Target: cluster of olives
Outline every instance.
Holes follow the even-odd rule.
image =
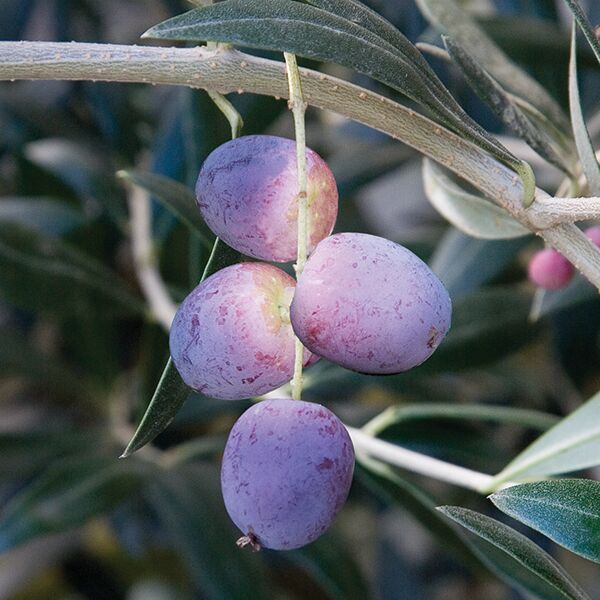
[[[357,233],[331,234],[337,215],[338,195],[334,178],[326,163],[313,151],[307,148],[308,260],[297,281],[276,266],[262,262],[245,262],[222,269],[198,285],[181,304],[171,327],[170,350],[175,365],[187,385],[206,395],[224,400],[254,397],[275,390],[293,377],[296,335],[305,347],[303,362],[306,367],[323,357],[348,369],[375,375],[404,372],[429,358],[450,327],[451,305],[446,289],[425,263],[405,248],[380,237]],[[348,496],[354,465],[354,452],[348,432],[337,417],[317,403],[270,398],[254,405],[237,420],[226,443],[221,472],[222,493],[228,513],[244,535],[243,543],[275,549],[293,549],[313,541],[328,528]],[[213,151],[202,166],[196,188],[198,207],[211,230],[233,248],[252,258],[279,263],[295,260],[297,249],[297,173],[295,141],[271,136],[247,136],[230,141]]]
[[[530,281],[540,288],[547,290],[558,290],[567,286],[573,278],[575,273],[575,268],[565,257],[556,250],[552,248],[546,248],[536,252],[529,261],[528,268],[528,276]],[[593,226],[585,230],[585,234],[595,245],[600,247],[600,226]]]

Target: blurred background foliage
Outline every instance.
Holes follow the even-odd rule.
[[[464,504],[503,518],[477,495],[398,471],[385,478],[359,468],[348,504],[331,532],[307,548],[285,553],[239,551],[234,543],[237,536],[224,511],[218,487],[219,456],[229,428],[249,402],[221,402],[191,395],[172,425],[149,448],[123,462],[117,460],[152,395],[168,355],[167,334],[151,320],[136,281],[129,242],[126,190],[114,175],[117,170],[134,168],[168,177],[191,188],[204,157],[229,137],[229,126],[205,93],[181,88],[73,82],[20,82],[0,87],[0,598],[36,600],[41,598],[157,600],[196,598],[253,598],[505,599],[522,597],[484,571],[465,543],[431,511],[435,504]],[[322,361],[307,373],[306,398],[327,404],[346,422],[359,427],[389,406],[413,407],[380,433],[387,440],[485,472],[497,472],[540,431],[574,409],[600,387],[599,304],[587,283],[576,281],[569,292],[548,297],[538,322],[528,320],[534,289],[524,280],[527,259],[540,243],[531,237],[497,241],[476,240],[450,227],[427,202],[423,189],[420,157],[403,145],[333,114],[310,110],[308,114],[308,142],[330,162],[340,189],[339,231],[367,231],[401,242],[428,260],[449,288],[455,305],[452,332],[429,362],[405,375],[378,378],[350,373]],[[182,0],[0,0],[0,38],[135,43],[146,28],[191,6]],[[503,49],[534,75],[565,106],[570,23],[562,3],[552,0],[474,0],[464,2]],[[180,300],[199,279],[209,251],[173,214],[157,201],[153,205],[154,238],[161,271],[175,299]],[[244,133],[294,134],[284,101],[241,95],[231,98],[245,120]],[[439,60],[430,60],[464,108],[518,154],[525,152],[471,92],[456,71]],[[373,0],[368,3],[396,25],[413,41],[438,39],[410,0]],[[596,144],[600,139],[599,67],[587,45],[580,45],[581,94]],[[535,540],[561,559],[586,588],[600,593],[600,573],[589,564],[539,538]],[[447,406],[504,406],[503,419],[457,418]],[[533,157],[539,183],[551,193],[560,184],[560,172]],[[325,70],[372,88],[375,84],[342,68],[323,64]],[[600,23],[600,4],[588,2],[591,23]],[[537,410],[526,419],[509,408]]]

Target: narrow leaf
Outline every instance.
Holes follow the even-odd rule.
[[[162,175],[132,170],[122,170],[117,173],[118,177],[142,188],[158,200],[190,229],[202,242],[205,247],[212,248],[214,236],[201,217],[197,207],[194,193],[181,183]]]
[[[541,112],[550,116],[552,122],[562,131],[569,135],[569,122],[559,105],[548,93],[545,88],[509,59],[506,55],[485,33],[466,11],[460,7],[456,0],[415,0],[418,6],[428,20],[441,31],[463,46],[470,55],[506,89],[523,98],[528,100]]]
[[[574,17],[585,36],[595,55],[600,63],[600,44],[591,25],[580,4],[579,0],[564,0],[572,12]]]
[[[150,442],[170,424],[190,393],[190,390],[182,380],[170,357],[169,358],[152,398],[138,427],[120,458],[126,458]],[[240,261],[241,256],[238,252],[233,250],[217,238],[214,243],[212,252],[205,267],[201,281],[222,268]]]
[[[68,245],[59,239],[16,224],[0,221],[0,296],[19,306],[44,313],[90,318],[97,314],[115,314],[138,315],[143,314],[144,306],[142,302],[119,276],[91,257],[87,257],[78,249]]]
[[[527,478],[548,476],[580,470],[600,464],[600,394],[599,392],[578,409],[566,417],[522,452],[500,473],[495,477],[493,490],[502,483],[510,480],[521,480]]]
[[[454,228],[449,228],[437,247],[431,261],[431,268],[442,280],[453,300],[476,290],[484,284],[490,281],[504,270],[514,259],[517,254],[530,240],[526,237],[514,238],[510,240],[488,240],[476,239]]]
[[[541,600],[560,598],[574,600],[589,600],[589,597],[561,566],[549,555],[526,537],[506,525],[477,512],[459,507],[445,506],[437,508],[442,513],[478,536],[503,553],[504,557],[495,552],[490,553],[487,546],[480,547],[481,558],[487,557],[489,566],[517,585],[520,589],[533,594]],[[513,560],[507,562],[506,556]]]
[[[24,153],[28,160],[51,173],[71,188],[79,197],[88,199],[93,198],[99,208],[106,211],[117,224],[124,227],[127,221],[127,212],[123,196],[119,192],[112,179],[106,177],[106,171],[111,168],[113,164],[107,164],[104,153],[91,151],[89,147],[62,138],[47,138],[29,143],[24,149]]]
[[[600,196],[600,166],[598,163],[591,139],[588,132],[583,114],[579,91],[577,70],[576,25],[573,21],[571,40],[571,49],[569,65],[569,101],[572,125],[576,144],[582,167],[593,196]]]
[[[507,92],[497,80],[493,77],[458,43],[454,41],[449,37],[443,36],[444,43],[453,61],[460,69],[469,85],[505,125],[519,136],[533,149],[550,163],[566,173],[574,176],[574,168],[569,159],[572,154],[570,147],[561,147],[561,140],[552,139],[554,128],[541,129],[539,123],[534,125],[520,107],[511,94]]]
[[[475,122],[468,117],[439,81],[424,59],[415,59],[416,49],[407,50],[407,44],[401,35],[395,35],[398,40],[402,39],[402,51],[374,32],[371,24],[368,28],[325,10],[290,0],[226,0],[213,5],[190,11],[159,24],[147,31],[143,36],[158,39],[190,41],[214,40],[269,50],[284,51],[310,58],[338,63],[370,76],[401,92],[430,110],[441,122],[480,146],[519,172],[521,162]]]
[[[422,491],[401,476],[387,464],[378,461],[364,455],[358,454],[355,472],[356,479],[385,503],[393,506],[398,504],[408,511],[449,551],[459,556],[476,569],[481,568],[481,564],[461,535],[442,518],[436,510],[434,502]]]
[[[193,596],[214,600],[266,600],[272,597],[269,591],[267,575],[259,555],[253,552],[240,550],[235,542],[239,534],[227,516],[220,498],[217,471],[211,467],[198,464],[182,466],[175,471],[165,472],[153,482],[146,492],[148,501],[162,525],[173,546],[182,557],[196,586],[197,593]]]
[[[517,351],[521,347],[534,339],[536,328],[527,322],[531,300],[530,295],[512,287],[497,287],[481,290],[461,299],[454,304],[452,326],[444,341],[429,359],[414,370],[414,376],[421,376],[433,372],[470,369],[492,362]]]
[[[43,475],[36,479],[9,502],[0,521],[0,551],[5,551],[40,535],[68,530],[83,524],[89,519],[112,509],[129,496],[142,484],[146,471],[145,466],[135,461],[126,464],[116,462],[114,458],[96,455],[83,455],[76,458],[64,459],[48,469]]]
[[[13,222],[47,235],[61,235],[79,227],[85,222],[84,216],[76,208],[56,199],[43,197],[4,197],[0,202],[0,221]]]
[[[425,157],[423,161],[423,177],[425,192],[429,201],[440,214],[456,227],[467,234],[480,239],[509,239],[527,235],[531,232],[513,218],[509,213],[499,206],[486,199],[466,191],[457,183],[439,166]]]
[[[600,562],[600,482],[582,479],[558,479],[524,484],[504,489],[490,496],[491,501],[502,511],[547,536],[555,542],[580,555],[595,562]]]
[[[555,425],[558,419],[556,416],[538,411],[497,405],[475,404],[425,403],[394,406],[388,408],[368,422],[362,429],[375,437],[390,427],[402,422],[418,420],[476,420],[518,425],[544,431]]]
[[[183,381],[173,363],[171,358],[169,358],[150,403],[135,433],[120,458],[126,458],[150,442],[165,429],[173,420],[176,414],[183,405],[189,394],[190,390]]]
[[[588,302],[594,300],[598,300],[598,290],[586,279],[581,276],[576,276],[567,287],[561,290],[553,291],[546,291],[541,302],[538,312],[538,317],[541,318],[555,313],[565,309],[573,307],[584,302]]]
[[[288,552],[282,553],[282,558],[295,564],[308,573],[327,593],[333,600],[346,600],[350,598],[367,598],[369,594],[368,586],[353,555],[340,539],[336,539],[330,530],[328,533],[310,544],[301,548]]]

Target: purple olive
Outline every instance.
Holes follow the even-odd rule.
[[[574,275],[574,267],[566,258],[557,251],[551,248],[546,248],[535,253],[531,259],[528,266],[528,276],[530,281],[539,287],[548,290],[557,290],[566,287]]]
[[[381,374],[399,373],[419,365],[433,353],[448,331],[451,318],[451,302],[447,291],[441,282],[425,263],[404,247],[382,238],[361,233],[343,233],[326,238],[317,247],[309,259],[298,281],[290,313],[292,325],[296,334],[305,346],[315,353],[347,368],[364,373]]]
[[[272,391],[291,379],[294,365],[294,336],[289,320],[289,307],[295,286],[295,280],[277,267],[262,263],[241,263],[219,271],[197,286],[180,305],[172,324],[170,334],[170,352],[175,365],[185,383],[191,388],[208,396],[221,399],[243,399]],[[309,352],[305,351],[305,363],[311,358]]]
[[[298,191],[296,153],[296,143],[292,140],[273,136],[253,135],[235,139],[220,146],[211,153],[202,166],[196,186],[197,203],[203,217],[213,232],[232,247],[246,255],[275,262],[288,262],[296,259],[297,247],[297,195]],[[338,197],[335,180],[328,166],[314,151],[306,149],[307,173],[309,252],[321,240],[331,233],[337,214]]]
[[[222,462],[221,483],[225,506],[231,518],[244,535],[246,541],[256,548],[263,547],[280,550],[294,549],[312,542],[327,530],[346,501],[351,483],[354,465],[354,450],[348,433],[341,421],[329,410],[317,404],[295,400],[275,399],[262,401],[248,409],[233,426],[226,445]]]

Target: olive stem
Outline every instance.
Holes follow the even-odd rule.
[[[222,94],[213,90],[205,90],[213,102],[229,122],[231,130],[231,138],[235,139],[239,136],[244,125],[244,121],[240,114],[230,101]],[[214,42],[207,42],[206,49],[217,50],[220,48],[228,48],[230,45],[221,44]],[[203,0],[205,4],[212,3],[212,0]]]
[[[294,267],[297,280],[303,271],[307,257],[308,213],[306,154],[305,115],[307,104],[303,96],[301,81],[295,54],[284,53],[289,89],[289,96],[288,107],[293,113],[296,144],[298,193],[297,198],[298,207],[297,218],[297,259]],[[298,401],[301,397],[303,382],[303,365],[304,347],[299,339],[295,336],[295,350],[294,373],[291,383],[293,399]]]
[[[347,427],[357,455],[364,454],[391,465],[409,470],[442,481],[481,493],[489,493],[494,484],[495,477],[440,460],[404,448],[374,437],[359,429]],[[516,484],[512,482],[504,482],[501,487],[509,487]]]
[[[157,263],[152,243],[151,222],[151,205],[148,193],[138,186],[131,185],[129,189],[128,200],[130,219],[130,234],[134,266],[141,289],[148,302],[152,316],[168,332],[177,309],[171,298],[157,267]]]

